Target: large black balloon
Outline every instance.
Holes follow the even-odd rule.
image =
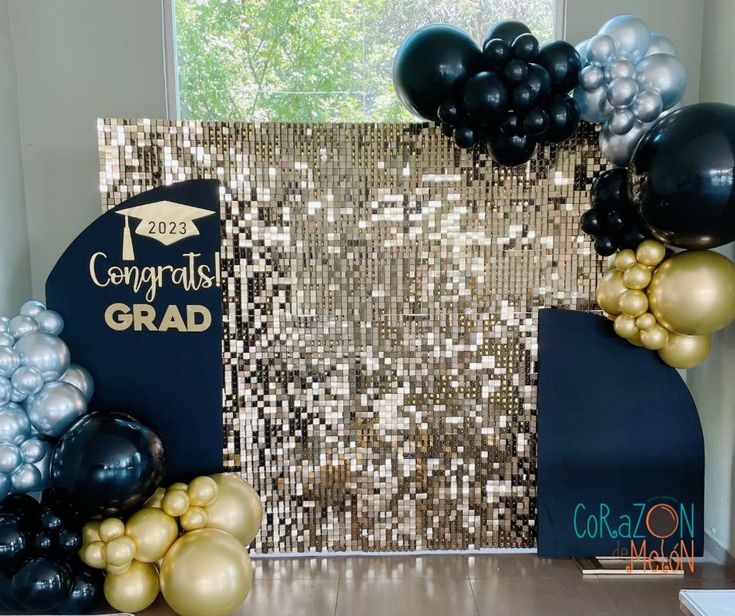
[[[456,27],[442,24],[438,24],[421,28],[413,33],[403,42],[396,55],[393,67],[393,83],[398,96],[404,105],[412,112],[429,120],[436,120],[439,106],[459,93],[467,80],[481,69],[483,62],[482,52],[468,34]]]
[[[16,599],[25,609],[37,611],[47,611],[52,609],[68,595],[72,587],[72,573],[69,565],[57,559],[45,557],[38,557],[30,560],[12,576],[11,586]]]
[[[631,195],[644,223],[659,240],[675,246],[690,249],[705,249],[720,246],[735,240],[735,107],[726,104],[702,103],[687,106],[664,117],[651,127],[636,148],[629,171]]]
[[[150,497],[163,479],[165,471],[165,459],[163,445],[159,437],[149,428],[143,425],[130,416],[120,413],[91,413],[78,420],[61,438],[52,459],[50,476],[52,488],[57,497],[74,503],[78,510],[88,517],[119,515],[134,509]]]
[[[582,60],[575,47],[565,41],[558,40],[548,42],[541,46],[535,62],[545,68],[550,75],[553,91],[560,93],[565,93],[571,90],[577,85],[579,73],[582,67]]]
[[[512,20],[505,20],[507,21],[502,21],[492,26],[486,35],[484,41],[486,42],[492,39],[500,39],[504,41],[509,45],[513,43],[517,37],[523,34],[530,34],[530,30],[523,22]]]
[[[71,589],[66,598],[56,605],[55,610],[61,614],[85,614],[90,612],[102,603],[104,578],[102,572],[85,568],[80,568],[80,570],[75,572],[72,581]]]
[[[469,117],[479,123],[486,123],[492,120],[507,110],[508,100],[508,91],[502,79],[495,73],[491,71],[483,71],[471,78],[465,86],[463,99],[464,107]]]
[[[554,95],[546,104],[545,109],[549,117],[549,127],[544,136],[545,141],[556,143],[566,140],[574,134],[578,125],[580,117],[580,113],[577,104],[571,96],[563,95]]]
[[[514,166],[522,164],[528,161],[532,156],[536,146],[536,141],[526,134],[504,134],[499,132],[490,136],[488,147],[494,161],[499,164],[505,166]]]

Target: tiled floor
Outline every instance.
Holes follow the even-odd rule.
[[[368,556],[324,558],[260,559],[254,561],[255,575],[252,591],[237,616],[597,616],[620,615],[668,616],[679,614],[678,591],[682,588],[735,588],[735,574],[711,562],[697,563],[694,574],[687,572],[684,578],[623,578],[584,579],[572,560],[548,560],[524,553],[495,555]],[[160,600],[155,606],[144,612],[145,616],[167,616],[171,613]]]

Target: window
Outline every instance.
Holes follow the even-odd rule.
[[[520,19],[526,23],[541,41],[553,38],[556,0],[174,0],[175,36],[177,63],[179,117],[186,119],[206,119],[257,121],[405,121],[413,119],[396,98],[392,84],[392,62],[396,49],[407,35],[423,25],[440,22],[454,24],[468,31],[479,43],[490,25],[502,19]]]

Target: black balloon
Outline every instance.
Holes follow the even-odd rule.
[[[422,28],[409,35],[397,52],[393,67],[393,80],[395,89],[402,103],[412,112],[429,120],[436,120],[439,106],[460,92],[465,82],[473,75],[480,70],[483,64],[483,55],[477,45],[467,33],[453,26],[438,24]]]
[[[575,47],[565,41],[558,40],[548,42],[541,46],[535,62],[547,70],[550,76],[553,90],[559,93],[565,93],[571,90],[577,85],[579,73],[582,67],[582,60]]]
[[[498,70],[502,69],[511,57],[511,49],[509,44],[501,39],[498,38],[486,40],[483,49],[483,53],[491,68]]]
[[[490,136],[489,145],[489,151],[494,161],[499,164],[505,166],[514,166],[522,164],[528,161],[532,156],[536,146],[536,141],[525,133],[506,135],[499,132]]]
[[[545,104],[545,110],[549,118],[549,125],[544,137],[545,141],[556,143],[563,141],[571,137],[575,132],[580,119],[580,113],[576,102],[571,96],[563,95],[555,95]]]
[[[535,92],[539,100],[545,99],[551,92],[552,88],[550,75],[546,69],[535,63],[528,63],[528,74],[526,82]]]
[[[440,121],[452,124],[456,123],[461,118],[461,113],[457,104],[453,101],[448,101],[440,105],[437,111],[437,115]]]
[[[49,611],[67,597],[72,587],[72,573],[69,565],[57,559],[46,557],[36,557],[25,563],[12,577],[11,586],[16,599],[25,609],[39,611]]]
[[[454,126],[451,124],[447,122],[441,122],[440,125],[441,130],[443,134],[447,137],[452,137],[454,133]]]
[[[521,112],[530,109],[536,102],[538,98],[537,92],[527,83],[522,83],[513,88],[512,99],[512,106],[515,111]]]
[[[90,612],[102,603],[104,578],[102,571],[92,570],[84,568],[74,573],[70,592],[67,595],[55,608],[60,614],[84,614]]]
[[[499,129],[502,134],[509,135],[517,134],[522,132],[523,123],[521,118],[517,112],[508,112],[503,118],[499,124]]]
[[[524,33],[515,38],[511,46],[511,50],[514,57],[529,62],[533,61],[537,56],[539,49],[539,43],[535,36],[529,33]]]
[[[466,126],[459,126],[455,128],[453,136],[456,145],[461,148],[469,148],[476,144],[477,140],[477,133],[472,127]]]
[[[506,65],[503,72],[506,79],[510,82],[514,84],[525,82],[528,76],[528,66],[523,60],[517,59],[511,59]]]
[[[539,137],[547,131],[549,127],[549,117],[546,112],[540,109],[533,109],[529,111],[524,120],[524,127],[530,136]]]
[[[687,249],[708,249],[735,241],[735,107],[723,104],[703,103],[686,106],[662,118],[651,127],[636,148],[630,168],[630,187],[633,200],[639,209],[643,222],[655,237],[668,244]]]
[[[606,213],[618,207],[618,204],[627,200],[627,174],[625,169],[619,168],[614,168],[603,173],[594,181],[591,191],[592,203],[593,207]]]
[[[609,236],[598,236],[594,241],[594,246],[595,250],[599,255],[604,257],[609,256],[616,252],[618,248],[617,243],[612,240]]]
[[[479,122],[487,122],[505,111],[508,103],[508,91],[502,80],[496,73],[489,71],[483,71],[471,78],[467,83],[464,89],[464,106],[470,118]]]
[[[32,547],[33,541],[31,536],[20,517],[8,513],[0,514],[0,571],[6,572],[14,569],[19,566]]]
[[[159,437],[149,428],[143,425],[130,416],[120,413],[91,413],[78,420],[61,438],[52,459],[50,472],[52,489],[58,498],[73,502],[86,517],[119,515],[130,511],[144,502],[160,484],[165,474],[165,459],[163,445]]]
[[[580,227],[584,233],[594,236],[598,235],[602,230],[602,223],[598,211],[594,209],[590,209],[583,213],[580,223]]]
[[[500,39],[504,41],[509,45],[513,43],[517,37],[523,34],[529,34],[530,30],[526,25],[519,21],[511,20],[502,21],[492,26],[486,35],[484,40],[488,41],[492,39]]]

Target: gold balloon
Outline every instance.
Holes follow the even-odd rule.
[[[674,255],[659,266],[655,272],[648,290],[651,310],[660,324],[670,331],[690,335],[701,335],[713,333],[727,326],[735,317],[735,264],[725,257],[712,251],[688,251]]]
[[[84,563],[93,568],[100,569],[104,569],[106,564],[105,553],[106,544],[101,541],[94,541],[90,543],[85,543],[79,553],[79,557]]]
[[[692,368],[702,363],[709,353],[711,348],[711,336],[707,335],[691,336],[670,332],[668,342],[663,348],[658,351],[660,357],[667,364],[675,368],[684,369]]]
[[[612,316],[616,316],[620,313],[619,304],[619,300],[623,293],[627,292],[623,279],[623,273],[618,270],[611,270],[605,274],[598,285],[596,295],[597,303],[603,311]]]
[[[204,508],[197,506],[191,506],[180,518],[181,527],[186,531],[190,531],[200,529],[206,527],[208,519],[207,514]]]
[[[619,307],[621,312],[626,315],[633,317],[637,317],[642,315],[649,309],[649,303],[647,295],[643,291],[631,289],[626,291],[619,299]]]
[[[169,486],[168,490],[181,490],[186,491],[188,487],[186,483],[181,482],[177,482]]]
[[[637,330],[631,337],[627,338],[627,342],[628,342],[636,346],[641,347],[643,346],[641,339],[641,330]]]
[[[181,616],[227,616],[233,613],[249,593],[252,581],[252,565],[245,549],[231,534],[215,529],[200,529],[186,534],[177,540],[165,557],[160,572],[161,590],[166,601],[173,610]]]
[[[614,330],[619,337],[628,339],[639,331],[635,323],[635,319],[632,317],[627,315],[621,314],[614,320]]]
[[[650,269],[644,265],[636,264],[625,271],[623,275],[623,279],[625,286],[629,289],[635,289],[640,290],[645,288],[650,282],[652,274]]]
[[[120,536],[111,540],[106,544],[105,553],[105,559],[108,566],[119,567],[130,563],[136,555],[136,546],[134,542],[130,537],[124,536]]]
[[[615,257],[615,265],[620,271],[624,271],[631,267],[637,263],[636,254],[632,249],[622,249]]]
[[[151,605],[158,595],[159,591],[158,573],[152,564],[133,561],[128,570],[120,574],[109,574],[105,577],[104,586],[104,594],[107,601],[114,609],[123,612],[136,612],[141,611]]]
[[[108,563],[106,567],[106,571],[111,574],[121,574],[125,573],[129,570],[132,565],[132,560],[119,565],[112,565]]]
[[[162,501],[162,508],[165,513],[173,517],[180,517],[189,507],[189,500],[186,490],[175,489],[167,491],[167,492]]]
[[[636,326],[640,329],[645,330],[649,329],[653,327],[657,324],[655,317],[650,313],[645,313],[636,319]]]
[[[196,478],[189,483],[188,490],[188,494],[191,506],[200,507],[204,507],[212,504],[217,496],[218,490],[217,483],[210,477],[206,476],[202,476]]]
[[[91,521],[83,525],[82,531],[82,537],[84,543],[90,543],[98,541],[101,541],[100,534],[99,535],[100,521]]]
[[[636,251],[636,259],[641,264],[649,266],[655,266],[662,262],[666,255],[666,249],[663,243],[653,240],[647,239],[640,243]]]
[[[655,324],[654,326],[641,332],[640,336],[642,344],[646,349],[653,350],[658,350],[663,348],[667,344],[669,337],[669,332],[658,324]]]
[[[158,508],[145,507],[134,514],[128,519],[126,526],[126,534],[134,543],[136,551],[135,559],[144,562],[156,562],[162,558],[177,538],[179,530],[176,520]]]
[[[607,258],[605,266],[605,272],[607,272],[616,269],[615,261],[616,255],[612,255]]]
[[[125,527],[124,523],[119,518],[108,518],[99,523],[99,533],[101,540],[107,542],[116,537],[124,535]]]
[[[213,504],[205,508],[208,517],[207,528],[218,528],[236,537],[245,546],[249,545],[255,537],[260,527],[263,513],[263,508],[258,496],[251,485],[238,476],[223,473],[212,476],[218,486],[218,496]]]
[[[144,503],[144,507],[158,508],[160,509],[163,498],[166,493],[166,489],[159,487],[149,499]]]

